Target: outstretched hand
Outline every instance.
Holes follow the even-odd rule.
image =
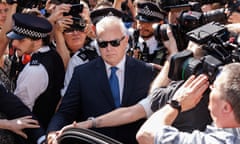
[[[7,129],[27,139],[27,135],[23,132],[23,129],[28,128],[38,128],[40,127],[37,120],[32,119],[32,116],[25,116],[23,117],[11,120],[7,120],[7,124],[6,129]]]
[[[177,90],[173,97],[173,99],[179,101],[182,107],[182,111],[186,111],[189,110],[197,105],[201,99],[203,95],[203,94],[209,86],[209,82],[207,76],[202,74],[196,77],[194,76],[189,77],[187,81]]]
[[[71,124],[63,127],[59,132],[58,135],[60,135],[66,130],[70,128],[91,128],[91,126],[92,126],[90,121],[88,120],[86,121],[78,122],[78,123],[75,121]]]

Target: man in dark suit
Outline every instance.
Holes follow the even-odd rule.
[[[50,132],[48,135],[48,143],[54,143],[53,140],[56,135],[56,131],[60,130],[64,126],[70,124],[75,121],[82,121],[91,118],[93,127],[97,125],[95,122],[94,117],[98,116],[111,111],[119,107],[124,107],[136,104],[139,101],[147,96],[148,90],[152,81],[156,75],[156,72],[151,65],[133,58],[126,56],[126,50],[128,43],[128,38],[125,27],[121,19],[114,16],[106,16],[96,24],[96,28],[97,40],[101,57],[97,58],[86,64],[76,67],[69,86],[63,98],[61,105],[49,124],[48,131]],[[136,143],[135,136],[137,131],[143,120],[133,123],[117,127],[113,127],[97,129],[93,129],[99,132],[118,140],[126,144],[132,144]],[[112,67],[116,68],[117,81],[118,81],[114,90],[111,89],[112,84],[110,84],[113,76]],[[113,98],[116,92],[118,96]]]

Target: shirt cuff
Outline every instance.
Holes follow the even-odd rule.
[[[42,144],[46,139],[46,135],[41,136],[39,139],[38,137],[37,144]]]
[[[153,113],[153,111],[151,109],[151,100],[150,96],[147,97],[141,100],[138,104],[142,105],[142,107],[143,107],[146,114],[147,114],[147,118],[149,118]]]

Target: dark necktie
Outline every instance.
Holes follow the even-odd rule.
[[[119,107],[120,105],[120,96],[119,83],[118,76],[117,78],[116,71],[119,69],[116,67],[111,67],[111,74],[109,80],[110,85],[111,89],[115,104],[116,107]]]
[[[144,45],[142,53],[142,60],[146,62],[149,62],[149,49],[146,43],[147,42],[143,42],[143,47]]]

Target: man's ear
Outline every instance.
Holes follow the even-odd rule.
[[[227,102],[224,102],[223,111],[225,113],[233,112],[231,111],[233,110],[231,105]]]

